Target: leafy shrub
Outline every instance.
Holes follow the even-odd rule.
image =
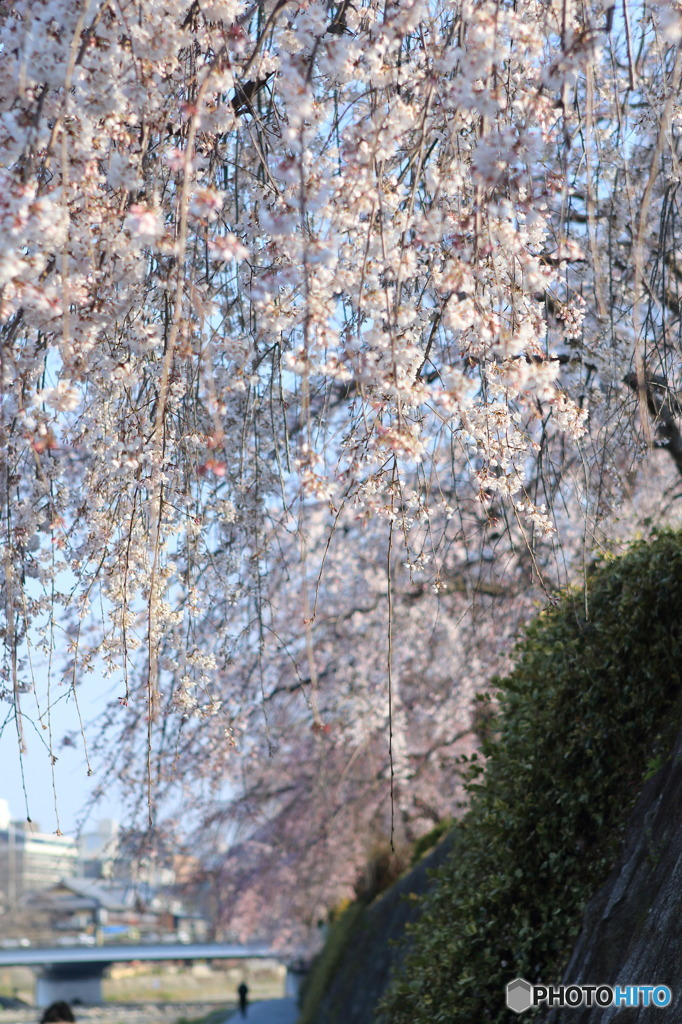
[[[586,591],[576,590],[536,618],[519,646],[517,666],[507,679],[493,681],[499,688],[499,720],[483,748],[486,765],[474,756],[468,766],[469,811],[458,826],[458,839],[411,934],[413,946],[382,1008],[390,1024],[500,1024],[518,1019],[504,1007],[506,982],[519,976],[535,982],[557,983],[568,958],[586,902],[608,873],[629,811],[647,769],[670,750],[679,721],[682,654],[682,538],[666,532],[649,544],[636,543],[625,556],[602,564],[590,575]]]

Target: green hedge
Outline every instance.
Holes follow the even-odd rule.
[[[459,838],[411,934],[414,945],[382,1008],[390,1024],[505,1024],[519,1019],[505,1008],[505,985],[519,975],[532,982],[559,983],[586,903],[611,868],[628,813],[644,777],[670,750],[680,722],[680,669],[682,665],[682,538],[666,532],[650,543],[636,543],[626,555],[598,566],[588,579],[586,607],[584,590],[572,592],[533,621],[518,649],[517,666],[508,678],[496,681],[500,710],[493,739],[485,745],[486,767],[474,758],[469,766],[470,809],[458,828]]]

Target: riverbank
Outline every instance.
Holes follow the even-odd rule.
[[[148,963],[122,963],[112,965],[103,980],[104,1003],[100,1006],[74,1007],[78,1021],[106,1024],[120,1024],[133,1019],[141,1024],[175,1024],[179,1020],[194,1021],[223,1008],[226,1016],[235,1003],[237,986],[245,980],[254,1001],[278,999],[284,996],[286,971],[284,966],[276,961],[254,959],[248,960],[207,963],[199,962],[189,965],[176,962]],[[33,1004],[35,993],[35,973],[24,967],[0,968],[0,996],[20,998],[28,1006],[0,1011],[0,1024],[23,1024],[39,1020],[40,1012]]]
[[[187,1024],[205,1019],[209,1014],[216,1022],[227,1020],[236,1008],[236,1002],[228,1000],[224,1002],[177,1002],[138,1002],[106,1003],[99,1006],[73,1006],[77,1024]],[[14,1009],[0,1010],[0,1024],[36,1024],[40,1017],[41,1010],[31,1006]]]

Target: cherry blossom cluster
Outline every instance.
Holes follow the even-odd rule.
[[[682,262],[679,223],[680,13],[665,0],[639,13],[570,0],[214,0],[19,0],[0,12],[0,318],[3,694],[14,703],[21,738],[31,690],[43,725],[55,691],[40,691],[39,675],[70,688],[74,701],[92,673],[110,676],[119,692],[106,716],[120,778],[153,806],[185,774],[207,787],[203,821],[235,822],[279,880],[333,859],[295,915],[305,921],[348,891],[370,835],[395,834],[407,843],[459,800],[457,757],[476,742],[475,695],[535,598],[549,595],[620,498],[646,453],[663,445],[682,473],[682,440],[677,428]],[[245,784],[212,813],[239,764]],[[247,908],[272,906],[272,890],[244,896]],[[453,669],[433,669],[432,644]]]

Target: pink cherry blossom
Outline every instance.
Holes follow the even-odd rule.
[[[404,849],[436,821],[460,810],[460,755],[472,753],[486,728],[475,696],[507,665],[521,624],[602,551],[649,521],[676,521],[675,489],[682,467],[680,76],[679,5],[665,0],[636,12],[554,0],[410,0],[406,3],[140,0],[137,5],[19,0],[0,9],[0,377],[2,697],[13,706],[20,744],[39,734],[52,754],[61,742],[49,723],[54,693],[70,694],[75,733],[81,733],[78,698],[106,676],[118,689],[94,730],[82,728],[103,791],[115,779],[153,836],[183,803],[193,811],[182,820],[217,887],[216,926],[306,945],[329,907],[351,894],[361,867],[381,843]]]

